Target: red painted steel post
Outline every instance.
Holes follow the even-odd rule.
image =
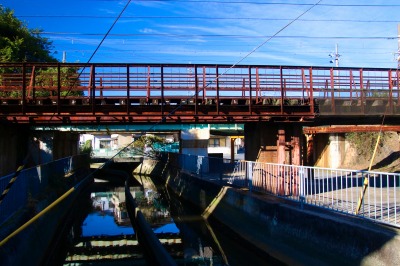
[[[164,65],[162,65],[160,66],[161,82],[161,115],[164,120],[165,99],[164,92]]]
[[[292,176],[292,190],[293,196],[298,196],[299,182],[299,176],[298,167],[295,166],[300,166],[300,137],[301,131],[299,127],[298,126],[294,126],[293,134],[292,139],[292,165],[296,167],[293,167]]]
[[[302,86],[302,103],[306,102],[305,101],[305,91],[307,92],[308,88],[307,90],[307,81],[305,73],[304,68],[301,68],[301,72]]]
[[[335,95],[334,97],[335,92],[334,75],[334,73],[333,68],[330,68],[330,75],[331,91],[331,108],[333,113],[337,113],[335,111]]]
[[[92,106],[92,110],[93,116],[95,113],[95,103],[96,105],[95,98],[95,65],[93,64],[91,65],[90,76],[90,98],[89,98],[91,102]]]
[[[206,102],[206,69],[204,65],[203,67],[203,83],[202,87],[203,93],[203,104],[206,104],[205,100]]]
[[[249,114],[251,117],[252,113],[252,77],[251,68],[250,66],[248,67],[249,73],[248,71],[249,85]]]
[[[278,182],[279,189],[278,190],[278,194],[280,195],[284,195],[285,181],[285,170],[283,166],[281,165],[285,164],[285,144],[286,146],[285,137],[285,130],[281,128],[281,129],[278,130],[277,151],[277,158],[279,166],[279,173],[278,178],[280,178],[280,182]]]
[[[310,111],[313,116],[315,114],[314,103],[314,99],[313,82],[313,71],[312,67],[310,67],[309,72],[309,84],[310,82],[309,89],[309,95],[310,107],[311,107]]]
[[[259,103],[261,97],[260,88],[259,72],[259,68],[257,66],[256,68],[256,104]]]
[[[350,85],[349,83],[350,89],[350,101],[352,101],[353,95],[353,88],[354,78],[352,72],[352,70],[350,70]]]
[[[30,83],[28,87],[27,96],[29,100],[30,94],[31,96],[31,91],[35,84],[35,65],[33,65],[32,68],[31,76],[30,81]]]
[[[388,105],[391,113],[393,114],[393,104],[392,95],[393,91],[392,93],[393,86],[392,77],[392,72],[390,69],[388,72],[389,91],[389,100],[388,98],[389,102]]]
[[[126,90],[126,94],[127,98],[126,103],[126,112],[129,117],[130,113],[130,67],[128,63],[126,66],[126,79],[127,83]]]
[[[283,107],[284,95],[283,97],[284,93],[284,84],[283,73],[283,69],[281,65],[280,68],[280,82],[281,90],[280,94],[281,92],[280,99],[280,109],[282,115],[283,113]]]
[[[26,112],[26,63],[23,63],[22,66],[22,114],[25,114]]]
[[[363,76],[363,71],[364,70],[360,69],[360,99],[361,109],[363,114],[365,113],[364,98],[364,93]]]
[[[246,87],[245,82],[245,78],[243,78],[242,87],[242,98],[245,98],[245,85]]]
[[[148,66],[147,80],[146,95],[146,103],[149,104],[150,98],[150,66]]]
[[[217,64],[216,69],[216,89],[217,93],[216,98],[217,99],[216,102],[216,107],[217,115],[219,115],[219,103],[220,105],[219,96],[219,69]]]
[[[60,114],[60,110],[61,104],[60,105],[61,97],[61,85],[62,87],[61,80],[61,72],[60,63],[57,63],[57,112],[58,116]],[[72,89],[71,87],[70,91]]]
[[[198,109],[198,96],[199,92],[198,83],[198,79],[197,74],[198,76],[197,69],[197,65],[194,65],[195,84],[195,115],[197,118],[198,112],[197,107]]]

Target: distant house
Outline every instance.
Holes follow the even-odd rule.
[[[88,140],[90,140],[93,148],[94,157],[112,157],[121,149],[132,143],[138,136],[131,133],[125,133],[111,134],[111,135],[101,132],[103,133],[85,134],[80,135],[80,145],[82,145]],[[231,136],[227,136],[211,135],[208,144],[208,154],[211,156],[229,159],[231,158]],[[244,137],[235,138],[234,143],[234,155],[235,159],[244,159]],[[167,150],[173,150],[177,152],[179,149],[179,144],[174,142],[175,138],[173,134],[165,134],[161,136],[166,139],[167,147],[166,145]]]
[[[223,158],[230,159],[231,157],[231,141],[232,137],[230,136],[225,136],[211,135],[208,144],[208,152],[209,156],[221,157]],[[244,159],[244,138],[242,137],[240,138],[235,138],[233,143],[234,147],[233,151],[234,153],[235,159]]]

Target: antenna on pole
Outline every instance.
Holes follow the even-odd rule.
[[[337,43],[335,47],[335,51],[334,53],[330,53],[329,55],[332,59],[331,58],[330,63],[335,63],[335,66],[338,67],[339,67],[339,57],[341,56],[338,52],[338,45]]]

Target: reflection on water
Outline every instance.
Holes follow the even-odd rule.
[[[119,199],[118,194],[119,196],[120,192],[116,191],[114,192],[95,192],[90,195],[92,202],[93,209],[91,213],[87,216],[82,225],[82,236],[86,237],[88,236],[92,236],[109,235],[107,236],[133,234],[134,232],[130,224],[130,222],[125,209],[121,208]]]
[[[221,229],[216,230],[201,217],[200,210],[190,205],[184,204],[175,194],[168,190],[164,186],[156,187],[148,177],[140,177],[142,186],[131,187],[130,191],[141,211],[164,247],[171,255],[178,265],[242,265],[248,262],[252,265],[272,265],[269,263],[265,264],[264,257],[254,253],[252,247],[248,247],[242,242]],[[134,234],[126,208],[125,197],[125,191],[123,187],[108,187],[101,191],[91,192],[84,195],[78,204],[72,228],[70,229],[65,251],[61,252],[63,265],[97,265],[106,263],[110,265],[147,265],[144,254]]]

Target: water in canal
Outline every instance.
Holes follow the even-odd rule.
[[[281,263],[261,252],[256,248],[245,242],[228,229],[214,221],[206,222],[197,208],[181,201],[169,190],[162,185],[156,185],[147,178],[142,185],[132,186],[130,190],[137,204],[163,245],[179,265],[281,265]],[[124,187],[113,186],[105,182],[95,184],[81,196],[71,216],[73,220],[65,223],[70,225],[65,229],[65,233],[56,249],[56,258],[52,261],[57,265],[147,265],[144,254],[134,234],[126,209]]]

